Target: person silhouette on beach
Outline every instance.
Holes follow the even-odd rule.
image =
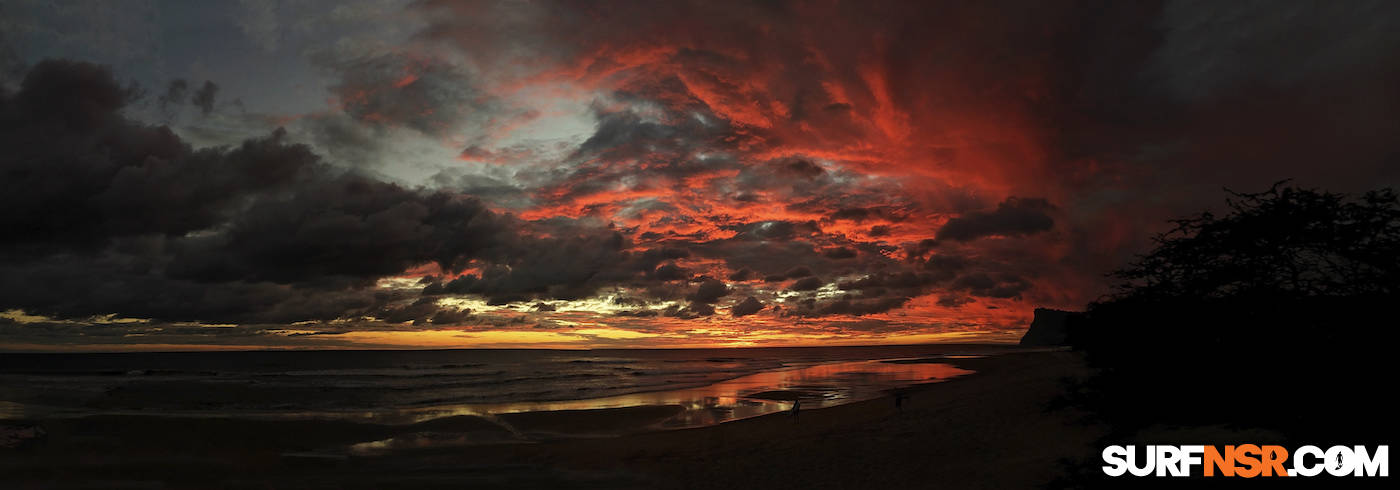
[[[800,400],[795,400],[790,410],[790,414],[795,421],[797,420],[800,412],[801,404]]]
[[[902,413],[903,409],[903,405],[906,398],[906,394],[902,392],[896,392],[894,398],[895,406],[898,412]]]

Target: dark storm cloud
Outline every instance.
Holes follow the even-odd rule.
[[[732,183],[733,189],[739,192],[733,199],[742,202],[780,202],[786,209],[824,215],[823,222],[842,220],[858,221],[871,220],[899,221],[907,217],[909,210],[887,204],[892,199],[888,188],[895,182],[876,179],[848,170],[828,170],[815,163],[803,159],[781,158],[762,163],[747,165],[739,169]]]
[[[1090,278],[1122,262],[1168,217],[1216,199],[1220,185],[1253,189],[1290,175],[1345,189],[1373,186],[1367,175],[1397,181],[1394,137],[1398,130],[1396,84],[1400,39],[1395,2],[1328,4],[1309,2],[1176,2],[973,2],[766,2],[675,2],[660,10],[639,4],[546,2],[518,8],[505,3],[468,8],[439,1],[420,4],[433,11],[461,14],[435,16],[427,36],[456,43],[488,65],[494,52],[473,46],[504,46],[567,66],[571,60],[596,60],[580,69],[601,71],[629,62],[624,55],[648,46],[661,59],[635,69],[678,74],[685,84],[663,77],[634,76],[625,89],[666,107],[690,107],[703,98],[708,118],[730,123],[733,138],[763,148],[866,141],[873,106],[906,111],[912,139],[937,138],[944,127],[963,128],[992,142],[986,147],[918,148],[937,167],[985,177],[998,189],[1018,195],[1046,196],[1061,209],[1053,216],[1027,199],[992,210],[973,211],[1006,195],[987,196],[985,189],[941,186],[907,190],[932,211],[954,215],[938,238],[956,243],[993,235],[1025,238],[1056,227],[1072,254],[1059,259],[1028,255],[1007,269],[1021,269],[1036,261],[1056,260]],[[798,157],[767,172],[755,164],[743,168],[731,198],[738,202],[797,202],[808,183],[825,180],[832,170]],[[870,219],[864,205],[826,206],[832,221]],[[897,237],[897,227],[868,222],[870,237]],[[880,82],[889,90],[888,106],[868,92]],[[783,124],[799,125],[819,138],[814,144],[803,131],[779,131]],[[1015,153],[1014,144],[1035,140],[1034,152]],[[781,102],[786,111],[765,111],[766,97]],[[794,187],[795,192],[771,195],[776,183]],[[1335,162],[1350,170],[1342,173],[1317,162]],[[650,127],[650,138],[669,133],[665,127]],[[845,86],[844,101],[826,89]],[[771,173],[775,178],[747,179],[755,172]],[[829,190],[822,204],[841,201]]]
[[[118,113],[130,96],[104,68],[82,63],[47,61],[34,66],[15,95],[0,97],[0,134],[8,151],[0,157],[5,176],[0,203],[7,211],[0,226],[11,231],[1,237],[4,307],[64,318],[111,314],[176,321],[294,321],[336,318],[403,298],[362,289],[377,279],[429,261],[449,271],[468,259],[517,240],[499,218],[473,199],[445,193],[408,189],[334,169],[302,146],[285,143],[281,132],[231,148],[192,149],[167,129],[140,125]]]
[[[722,281],[706,277],[678,262],[696,255],[762,261],[768,257],[763,253],[747,254],[744,247],[730,248],[732,244],[744,243],[727,241],[688,244],[691,249],[671,245],[641,249],[617,232],[589,233],[581,229],[564,232],[556,225],[545,228],[553,238],[534,237],[484,251],[476,256],[494,263],[480,272],[445,281],[435,281],[423,289],[424,295],[469,294],[485,296],[491,304],[517,303],[540,299],[581,299],[597,294],[603,287],[626,286],[644,290],[644,297],[630,298],[614,297],[614,303],[640,307],[650,301],[684,299],[692,305],[677,310],[673,316],[707,315],[705,305],[717,303],[734,291]],[[811,276],[812,272],[804,266],[769,260],[765,267],[781,267],[781,280]],[[788,244],[806,252],[795,257],[808,257],[825,269],[825,260],[809,246],[793,242]],[[744,275],[730,275],[730,281],[745,281]],[[756,244],[765,248],[771,244]]]
[[[846,247],[834,247],[822,251],[822,254],[826,257],[832,259],[847,259],[854,258],[858,255],[856,251]]]
[[[179,106],[184,104],[186,100],[188,89],[188,82],[183,79],[176,79],[169,82],[165,92],[158,97],[159,108],[163,113],[174,109],[174,106]]]
[[[964,291],[976,296],[995,298],[1010,298],[1017,297],[1024,291],[1030,287],[1030,283],[1024,279],[1011,274],[991,274],[979,272],[959,277],[952,282],[951,286],[952,290]]]
[[[688,298],[693,302],[705,304],[713,304],[731,292],[725,283],[718,280],[710,279],[702,282],[698,287],[695,293]]]
[[[168,230],[177,233],[208,225],[207,205],[190,207],[182,202],[167,211],[174,216],[157,217],[149,222],[126,222],[110,225],[103,219],[102,203],[95,201],[123,171],[150,162],[157,165],[191,153],[170,131],[131,127],[115,113],[130,99],[130,93],[116,84],[105,70],[89,65],[45,61],[30,71],[17,93],[1,100],[0,119],[5,177],[0,183],[0,204],[7,210],[0,218],[0,226],[13,231],[0,238],[0,247],[38,251],[91,248],[103,245],[111,236]]]
[[[488,175],[472,174],[466,174],[454,175],[449,172],[443,172],[433,176],[432,181],[434,186],[447,190],[454,190],[463,194],[480,197],[484,201],[508,208],[514,209],[528,207],[532,201],[527,191],[518,184],[512,183],[503,178]]]
[[[813,271],[826,272],[835,268],[834,261],[821,255],[811,243],[796,240],[788,241],[758,241],[732,239],[698,243],[691,246],[697,256],[723,260],[729,270],[734,271],[729,280],[737,281],[773,278],[774,282],[789,279],[789,273],[812,275]]]
[[[777,162],[773,165],[776,171],[781,175],[806,179],[813,179],[822,176],[825,172],[824,168],[807,160],[801,159],[795,159],[785,162]]]
[[[908,297],[891,296],[873,299],[860,299],[847,297],[824,302],[818,302],[814,300],[807,300],[784,312],[785,315],[806,316],[819,316],[842,315],[862,316],[883,313],[902,307],[912,298]]]
[[[439,327],[458,325],[478,320],[469,309],[457,309],[438,307],[433,299],[424,297],[407,304],[400,303],[380,306],[372,310],[367,314],[390,324],[399,324],[408,323],[414,326],[434,325]]]
[[[849,291],[858,290],[866,291],[890,289],[905,290],[914,290],[940,282],[940,275],[910,271],[906,270],[899,272],[877,272],[852,281],[844,281],[838,284],[840,289]]]
[[[938,304],[947,307],[957,307],[970,302],[975,298],[999,299],[1018,298],[1033,285],[1029,280],[1015,273],[1005,271],[1015,267],[993,257],[972,258],[950,253],[940,253],[920,262],[906,263],[854,279],[837,282],[836,287],[847,293],[846,300],[859,300],[813,307],[802,311],[804,315],[838,311],[879,312],[880,306],[901,305],[910,298],[930,294],[939,294]]]
[[[493,262],[480,273],[465,275],[444,283],[427,285],[423,294],[472,294],[486,297],[491,304],[505,304],[531,301],[537,299],[580,299],[593,295],[600,287],[621,282],[638,280],[647,274],[660,281],[677,280],[689,277],[683,269],[669,263],[650,270],[639,268],[637,257],[625,250],[627,241],[618,233],[599,233],[556,238],[517,238],[510,242],[482,253],[481,257]]]
[[[211,81],[206,80],[202,86],[194,93],[190,100],[191,103],[200,109],[203,115],[208,116],[214,109],[217,95],[220,87]]]
[[[828,216],[828,220],[833,221],[851,221],[857,223],[861,223],[872,220],[890,222],[898,222],[907,219],[907,213],[895,208],[884,206],[841,208],[832,213]]]
[[[801,266],[790,269],[782,275],[782,278],[787,279],[805,278],[813,275],[812,271],[807,266]]]
[[[739,317],[755,314],[763,309],[764,305],[753,296],[749,296],[744,300],[734,305],[731,309],[732,316]]]
[[[386,132],[381,127],[363,123],[346,114],[331,114],[311,116],[301,119],[294,128],[303,130],[307,139],[329,158],[339,163],[357,168],[371,169],[383,165],[387,154]],[[442,182],[442,187],[448,187],[449,182]]]
[[[0,337],[23,344],[56,346],[77,345],[116,347],[131,343],[133,338],[156,339],[163,343],[216,346],[220,345],[247,346],[272,344],[283,345],[309,345],[298,342],[294,337],[318,335],[335,335],[345,332],[313,332],[292,334],[286,337],[282,328],[276,326],[220,327],[203,325],[197,326],[152,322],[108,324],[87,324],[68,322],[42,322],[19,323],[0,318]],[[322,343],[310,345],[327,345]]]
[[[789,291],[813,291],[819,289],[824,283],[819,277],[806,277],[793,282],[788,288]]]
[[[988,212],[970,212],[949,220],[936,234],[938,240],[966,241],[989,236],[1010,236],[1023,235],[1046,231],[1053,227],[1054,221],[1048,214],[1056,208],[1044,199],[1011,197],[999,204],[995,210]]]
[[[655,310],[625,310],[616,313],[616,316],[624,317],[647,318],[659,316],[662,312]]]
[[[667,156],[684,155],[697,146],[693,136],[684,130],[689,129],[704,129],[703,125],[696,123],[669,124],[648,120],[631,110],[601,113],[597,115],[598,123],[596,131],[577,149],[577,155],[608,160],[623,160],[655,154]]]
[[[785,241],[820,233],[820,226],[814,221],[797,222],[787,221],[765,221],[736,225],[725,226],[725,228],[736,232],[735,240],[777,241]]]
[[[486,121],[497,114],[494,98],[478,89],[476,80],[460,67],[426,54],[390,51],[362,53],[344,52],[315,53],[312,58],[339,76],[338,82],[329,89],[336,95],[345,113],[360,122],[372,126],[403,126],[433,137],[453,136],[466,125]]]
[[[656,268],[652,277],[658,280],[667,281],[687,279],[690,275],[689,271],[675,264],[665,264]]]
[[[668,317],[672,317],[684,319],[692,319],[714,315],[715,313],[714,307],[708,304],[698,303],[691,303],[685,306],[675,306],[669,307],[662,313]]]
[[[957,255],[943,254],[939,254],[928,257],[924,264],[924,269],[932,273],[936,277],[942,279],[947,279],[966,268],[970,264],[967,258]]]
[[[300,117],[289,135],[273,134],[228,147],[198,150],[172,132],[131,123],[117,112],[134,94],[91,66],[47,65],[2,98],[4,226],[0,307],[61,316],[120,314],[155,318],[270,322],[367,316],[424,325],[474,321],[471,312],[436,307],[434,300],[457,294],[479,295],[496,305],[591,297],[614,286],[627,289],[626,306],[644,314],[697,319],[729,304],[734,317],[757,313],[765,302],[791,316],[868,315],[930,305],[955,308],[987,299],[1075,308],[1097,295],[1101,275],[1140,250],[1164,219],[1218,201],[1220,185],[1251,190],[1285,177],[1342,190],[1397,183],[1400,127],[1400,7],[1394,2],[714,2],[425,2],[412,3],[426,25],[406,47],[338,43],[335,51],[310,51],[315,64],[328,72],[335,110]],[[544,159],[488,141],[513,123],[503,101],[555,103],[555,91],[570,104],[589,105],[595,127]],[[386,151],[416,131],[499,170],[482,175],[443,171],[422,190],[388,184],[366,173],[334,171],[321,157],[353,167],[409,166]],[[160,101],[182,99],[218,122],[213,85],[168,87]],[[430,263],[441,269],[417,291],[372,289],[373,282]],[[305,130],[321,156],[290,142]],[[668,310],[643,310],[657,301],[684,301]],[[811,292],[828,283],[840,289],[836,297]],[[768,299],[790,287],[789,300]]]
[[[503,222],[475,200],[461,198],[444,193],[418,194],[395,185],[351,176],[307,182],[297,188],[295,194],[286,198],[263,198],[228,222],[226,231],[206,237],[186,238],[167,271],[173,276],[204,281],[268,281],[282,283],[298,282],[310,277],[345,277],[365,279],[387,276],[426,262],[434,262],[449,270],[461,267],[465,259],[477,256],[487,249],[498,245],[496,236],[504,234]]]
[[[19,308],[31,313],[66,319],[82,319],[107,315],[155,320],[254,323],[288,323],[312,320],[330,320],[365,312],[384,302],[409,298],[379,295],[343,284],[330,284],[320,287],[314,283],[283,285],[266,282],[233,282],[213,283],[174,278],[161,274],[161,267],[168,260],[155,251],[114,249],[94,255],[42,257],[18,263],[8,262],[0,265],[0,289],[4,294],[4,308]]]
[[[26,69],[26,65],[19,54],[6,38],[6,37],[0,34],[0,87],[8,86],[9,84],[22,78]]]
[[[664,122],[634,110],[610,110],[594,106],[593,114],[597,121],[597,129],[559,166],[547,169],[522,171],[519,175],[533,182],[539,189],[539,194],[556,203],[566,203],[583,197],[604,194],[617,190],[619,181],[633,182],[634,189],[667,189],[679,192],[684,191],[675,184],[678,179],[741,167],[737,161],[713,154],[731,146],[733,142],[725,141],[730,132],[726,125],[704,122],[692,114],[708,114],[708,109],[701,107],[680,109],[670,108]],[[621,92],[615,95],[625,100],[638,98],[635,94]],[[670,213],[673,219],[683,218],[680,213]],[[711,113],[708,120],[719,121]],[[657,202],[657,207],[668,204]]]
[[[937,304],[940,306],[952,308],[960,307],[972,301],[971,298],[955,294],[943,294],[938,296]],[[996,307],[990,307],[993,309]]]

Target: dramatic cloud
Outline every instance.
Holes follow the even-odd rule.
[[[0,279],[0,344],[50,345],[129,333],[152,343],[437,346],[473,345],[485,331],[514,346],[544,336],[561,345],[726,345],[935,340],[956,331],[998,341],[1014,337],[1035,307],[1077,308],[1105,292],[1104,274],[1144,250],[1168,218],[1218,204],[1222,188],[1258,189],[1284,178],[1346,192],[1399,183],[1400,9],[1394,2],[1305,3],[1279,2],[812,2],[430,1],[327,5],[256,2],[221,7],[201,23],[218,39],[185,38],[180,50],[147,48],[162,16],[104,20],[34,4],[8,13],[0,56],[7,74],[0,95],[1,154]],[[109,42],[57,36],[61,32],[111,32]],[[42,60],[58,55],[122,67],[117,74],[87,63]]]
[[[936,234],[937,240],[967,241],[982,237],[999,235],[1006,236],[1024,235],[1051,230],[1054,220],[1047,214],[1055,208],[1043,199],[1021,199],[1010,197],[991,212],[970,212],[949,220]]]
[[[168,85],[165,93],[158,97],[159,108],[162,112],[166,112],[184,104],[187,96],[188,86],[188,82],[182,79],[177,79],[171,81]]]
[[[5,175],[0,204],[8,210],[0,226],[10,231],[0,241],[3,257],[5,307],[62,318],[116,315],[177,321],[295,321],[337,318],[374,301],[368,291],[353,298],[343,297],[416,265],[431,263],[444,270],[456,270],[484,250],[511,239],[505,221],[469,197],[405,188],[334,169],[302,146],[287,144],[281,132],[234,147],[194,150],[164,128],[144,126],[126,119],[118,113],[130,96],[105,69],[89,64],[48,61],[36,65],[13,96],[0,97],[4,147],[16,150],[0,156]]]
[[[735,305],[731,309],[732,316],[739,317],[753,314],[763,309],[765,307],[755,298],[751,296]]]
[[[190,102],[200,109],[203,115],[208,116],[214,109],[215,99],[219,89],[217,85],[210,81],[205,81],[203,85],[194,93],[190,100]]]

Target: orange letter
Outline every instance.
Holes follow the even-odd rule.
[[[1287,450],[1281,446],[1273,445],[1267,445],[1263,447],[1263,476],[1288,476],[1283,464],[1288,456]]]
[[[1215,467],[1219,467],[1222,476],[1229,477],[1234,476],[1235,471],[1233,455],[1236,446],[1230,445],[1226,445],[1226,455],[1222,457],[1216,446],[1206,446],[1204,456],[1203,475],[1207,477],[1213,477]]]
[[[1262,465],[1258,458],[1249,455],[1253,454],[1256,455],[1261,454],[1261,450],[1257,445],[1251,444],[1246,444],[1237,446],[1234,456],[1236,463],[1244,467],[1237,466],[1236,471],[1237,475],[1245,478],[1251,478],[1259,475],[1262,470]]]

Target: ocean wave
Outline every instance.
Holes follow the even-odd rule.
[[[572,359],[574,360],[564,361],[569,364],[635,364],[641,362],[641,361],[633,359]]]

